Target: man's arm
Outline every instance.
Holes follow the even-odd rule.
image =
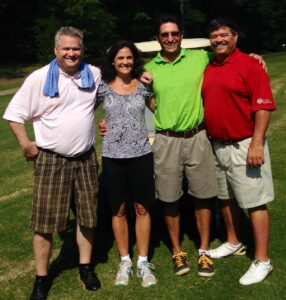
[[[249,165],[253,167],[257,167],[261,166],[264,162],[264,150],[263,146],[264,144],[265,136],[268,126],[271,112],[267,110],[258,110],[255,114],[255,126],[254,131],[250,145],[248,150],[247,161]]]
[[[27,134],[26,129],[24,124],[11,121],[9,121],[9,125],[13,133],[17,139],[20,146],[22,150],[23,154],[26,158],[28,160],[35,160],[39,152],[37,146],[35,142],[31,142]]]
[[[150,110],[150,111],[154,113],[155,109],[155,101],[154,97],[152,97],[146,101],[146,105]]]

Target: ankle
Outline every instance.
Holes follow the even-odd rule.
[[[235,243],[230,243],[229,241],[227,242],[231,247],[236,248],[237,248],[241,246],[241,242],[239,242],[239,241]]]
[[[42,275],[44,276],[40,275],[36,275],[35,278],[36,281],[39,282],[43,282],[44,283],[48,281],[48,275]]]
[[[140,256],[139,254],[137,262],[137,266],[139,266],[143,263],[148,262],[148,256]]]

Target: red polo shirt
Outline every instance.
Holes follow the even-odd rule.
[[[213,138],[225,141],[243,139],[253,135],[254,125],[254,113],[259,110],[275,110],[276,108],[272,94],[269,79],[267,74],[260,64],[254,59],[236,49],[222,64],[218,64],[214,59],[207,67],[204,74],[204,79],[202,87],[202,93],[204,101],[205,115],[205,119],[208,135]]]

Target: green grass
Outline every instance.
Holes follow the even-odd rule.
[[[27,75],[36,69],[40,67],[39,65],[30,65],[26,66],[25,65],[21,66],[18,66],[0,67],[0,91],[5,90],[16,88],[20,86],[23,82]]]
[[[197,276],[196,263],[196,236],[190,223],[189,205],[183,203],[185,217],[183,237],[183,247],[189,253],[191,270],[189,275],[182,277],[177,277],[173,275],[170,252],[165,228],[161,218],[159,205],[154,206],[152,239],[150,250],[150,257],[157,268],[156,275],[159,281],[158,285],[151,289],[143,289],[140,285],[139,280],[136,276],[132,277],[128,288],[116,288],[113,283],[118,264],[118,255],[109,227],[109,216],[101,212],[107,207],[101,202],[100,219],[101,226],[96,232],[96,237],[94,249],[94,258],[98,275],[102,283],[102,287],[97,293],[91,293],[83,289],[78,277],[77,262],[77,251],[74,240],[73,224],[75,219],[71,216],[69,229],[61,235],[55,235],[54,248],[50,268],[51,275],[54,279],[48,299],[168,299],[257,299],[286,299],[285,293],[286,281],[286,265],[284,256],[285,246],[284,238],[286,230],[285,213],[286,196],[285,177],[286,165],[285,161],[286,145],[285,139],[286,125],[286,110],[284,102],[286,87],[286,53],[278,53],[265,56],[277,105],[279,109],[273,113],[268,135],[268,140],[271,153],[276,199],[269,206],[271,221],[270,255],[274,265],[274,272],[263,283],[247,287],[243,287],[238,284],[238,279],[248,269],[253,249],[253,242],[249,224],[244,214],[242,232],[244,241],[248,241],[248,255],[244,257],[231,257],[215,261],[216,273],[212,279],[202,279]],[[32,172],[32,163],[28,163],[23,157],[15,139],[12,135],[6,123],[1,118],[0,123],[0,149],[1,153],[0,188],[0,299],[28,299],[33,283],[34,274],[32,249],[31,242],[32,234],[28,227],[30,211],[33,179]],[[0,111],[1,117],[12,96],[0,96]],[[101,142],[98,136],[96,146],[99,158],[101,151]],[[96,122],[102,118],[102,110],[96,111]],[[136,258],[136,248],[132,238],[132,251]],[[213,239],[211,243],[213,247],[221,242],[217,239]],[[32,137],[32,126],[28,122],[28,130]]]

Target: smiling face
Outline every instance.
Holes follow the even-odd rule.
[[[127,47],[122,47],[117,53],[114,59],[113,64],[117,75],[130,75],[133,69],[134,63],[134,58],[131,50]]]
[[[80,41],[80,38],[73,36],[62,35],[59,39],[58,45],[54,48],[54,51],[58,64],[62,71],[63,71],[69,75],[72,75],[76,73],[79,69],[83,53]]]
[[[231,31],[230,27],[224,26],[223,26],[218,29],[210,33],[210,39],[211,47],[218,61],[222,61],[226,59],[236,48],[237,41],[238,37],[238,33]]]
[[[181,45],[182,38],[183,40],[183,35],[180,31],[178,25],[175,23],[170,22],[161,24],[159,29],[159,33],[157,38],[159,43],[160,43],[162,50],[162,55],[165,59],[173,61],[179,54]]]

